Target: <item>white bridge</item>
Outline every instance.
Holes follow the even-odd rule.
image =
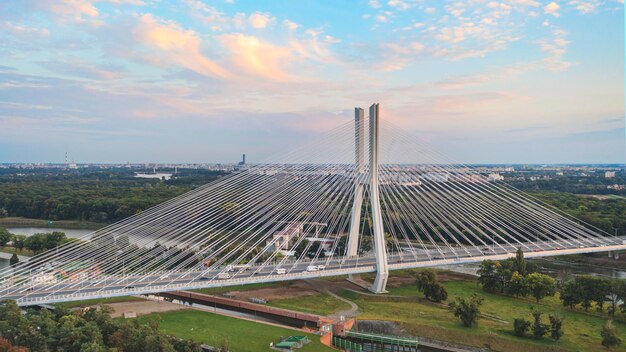
[[[253,165],[81,238],[40,254],[0,273],[0,299],[16,299],[21,306],[135,294],[146,294],[179,290],[374,272],[376,277],[371,289],[374,293],[384,293],[389,270],[477,262],[487,259],[499,260],[513,256],[520,247],[527,257],[535,257],[594,252],[609,252],[626,249],[624,238],[615,237],[580,221],[502,182],[497,174],[484,174],[474,168],[452,161],[427,147],[419,139],[390,124],[379,125],[379,105],[370,106],[368,120],[360,108],[355,108],[355,121],[341,125],[317,140],[299,148],[287,147],[285,152],[269,162]]]

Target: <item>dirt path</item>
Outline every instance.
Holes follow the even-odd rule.
[[[138,316],[152,313],[172,311],[189,309],[189,308],[179,304],[158,300],[147,300],[145,301],[137,301],[113,303],[106,304],[114,309],[111,315],[113,317],[120,317],[129,312],[135,313]]]

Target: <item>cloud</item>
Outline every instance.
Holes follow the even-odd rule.
[[[99,11],[90,0],[68,0],[48,1],[45,0],[41,1],[35,1],[35,7],[48,11],[54,15],[59,19],[63,21],[84,22],[88,18],[94,19],[99,16]]]
[[[393,8],[397,8],[398,10],[405,11],[411,8],[412,6],[412,4],[402,0],[389,0],[387,4],[391,7]]]
[[[375,9],[382,7],[382,6],[378,0],[369,0],[368,5],[373,8],[377,8]]]
[[[176,65],[193,71],[202,75],[217,78],[226,78],[231,75],[217,64],[202,54],[201,49],[201,40],[197,33],[193,31],[183,29],[176,23],[172,21],[163,21],[156,18],[150,14],[144,14],[139,17],[139,22],[132,32],[133,38],[139,43],[146,47],[157,51],[160,60],[166,63]]]
[[[594,12],[600,4],[599,1],[595,0],[586,1],[582,0],[573,0],[568,2],[568,6],[572,6],[582,14],[588,14]]]
[[[187,5],[189,6],[192,17],[193,17],[199,20],[203,23],[209,25],[212,31],[218,31],[223,30],[226,25],[231,21],[227,18],[224,14],[214,7],[210,6],[199,0],[186,0]]]
[[[574,63],[564,60],[564,55],[565,57],[567,47],[570,43],[570,41],[566,40],[567,32],[560,29],[556,29],[552,31],[552,38],[543,39],[539,41],[540,48],[543,52],[548,54],[548,56],[542,60],[546,68],[552,71],[559,72],[569,69]]]
[[[267,27],[273,23],[275,19],[276,18],[272,17],[269,13],[266,13],[256,12],[249,16],[248,20],[253,29],[262,29]]]
[[[59,61],[44,61],[39,64],[44,68],[59,73],[65,74],[76,77],[97,80],[110,80],[122,78],[124,75],[124,70],[123,68],[110,65],[100,65],[78,58],[71,58],[71,59]]]
[[[551,2],[544,7],[544,12],[545,14],[549,14],[555,17],[560,17],[560,15],[557,11],[561,8],[560,7],[557,3],[553,2]]]
[[[47,28],[38,28],[15,24],[9,21],[4,21],[6,22],[0,23],[0,28],[15,36],[20,37],[28,38],[33,37],[48,37],[50,33]]]
[[[236,63],[238,67],[248,73],[268,79],[276,81],[284,81],[290,79],[289,75],[284,69],[289,63],[293,57],[290,49],[283,47],[276,46],[257,37],[237,33],[239,34],[227,34],[220,37],[221,44],[228,49],[231,55],[232,60]]]
[[[300,27],[298,24],[292,21],[288,20],[284,20],[283,22],[283,26],[288,29],[292,31],[293,31]]]

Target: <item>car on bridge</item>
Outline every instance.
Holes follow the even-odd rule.
[[[315,272],[319,270],[318,266],[312,265],[310,267],[309,265],[306,269],[307,272]]]

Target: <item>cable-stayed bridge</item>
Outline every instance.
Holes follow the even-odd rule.
[[[15,299],[21,306],[85,299],[317,277],[375,272],[376,278],[371,288],[376,293],[384,292],[389,270],[510,258],[520,248],[530,257],[619,250],[626,249],[623,238],[615,237],[569,216],[500,181],[497,174],[490,175],[452,160],[432,150],[418,138],[387,122],[379,124],[379,105],[373,104],[366,119],[363,109],[355,108],[355,119],[335,128],[316,140],[298,148],[287,147],[284,153],[267,162],[253,165],[81,238],[40,254],[0,273],[0,299]]]

